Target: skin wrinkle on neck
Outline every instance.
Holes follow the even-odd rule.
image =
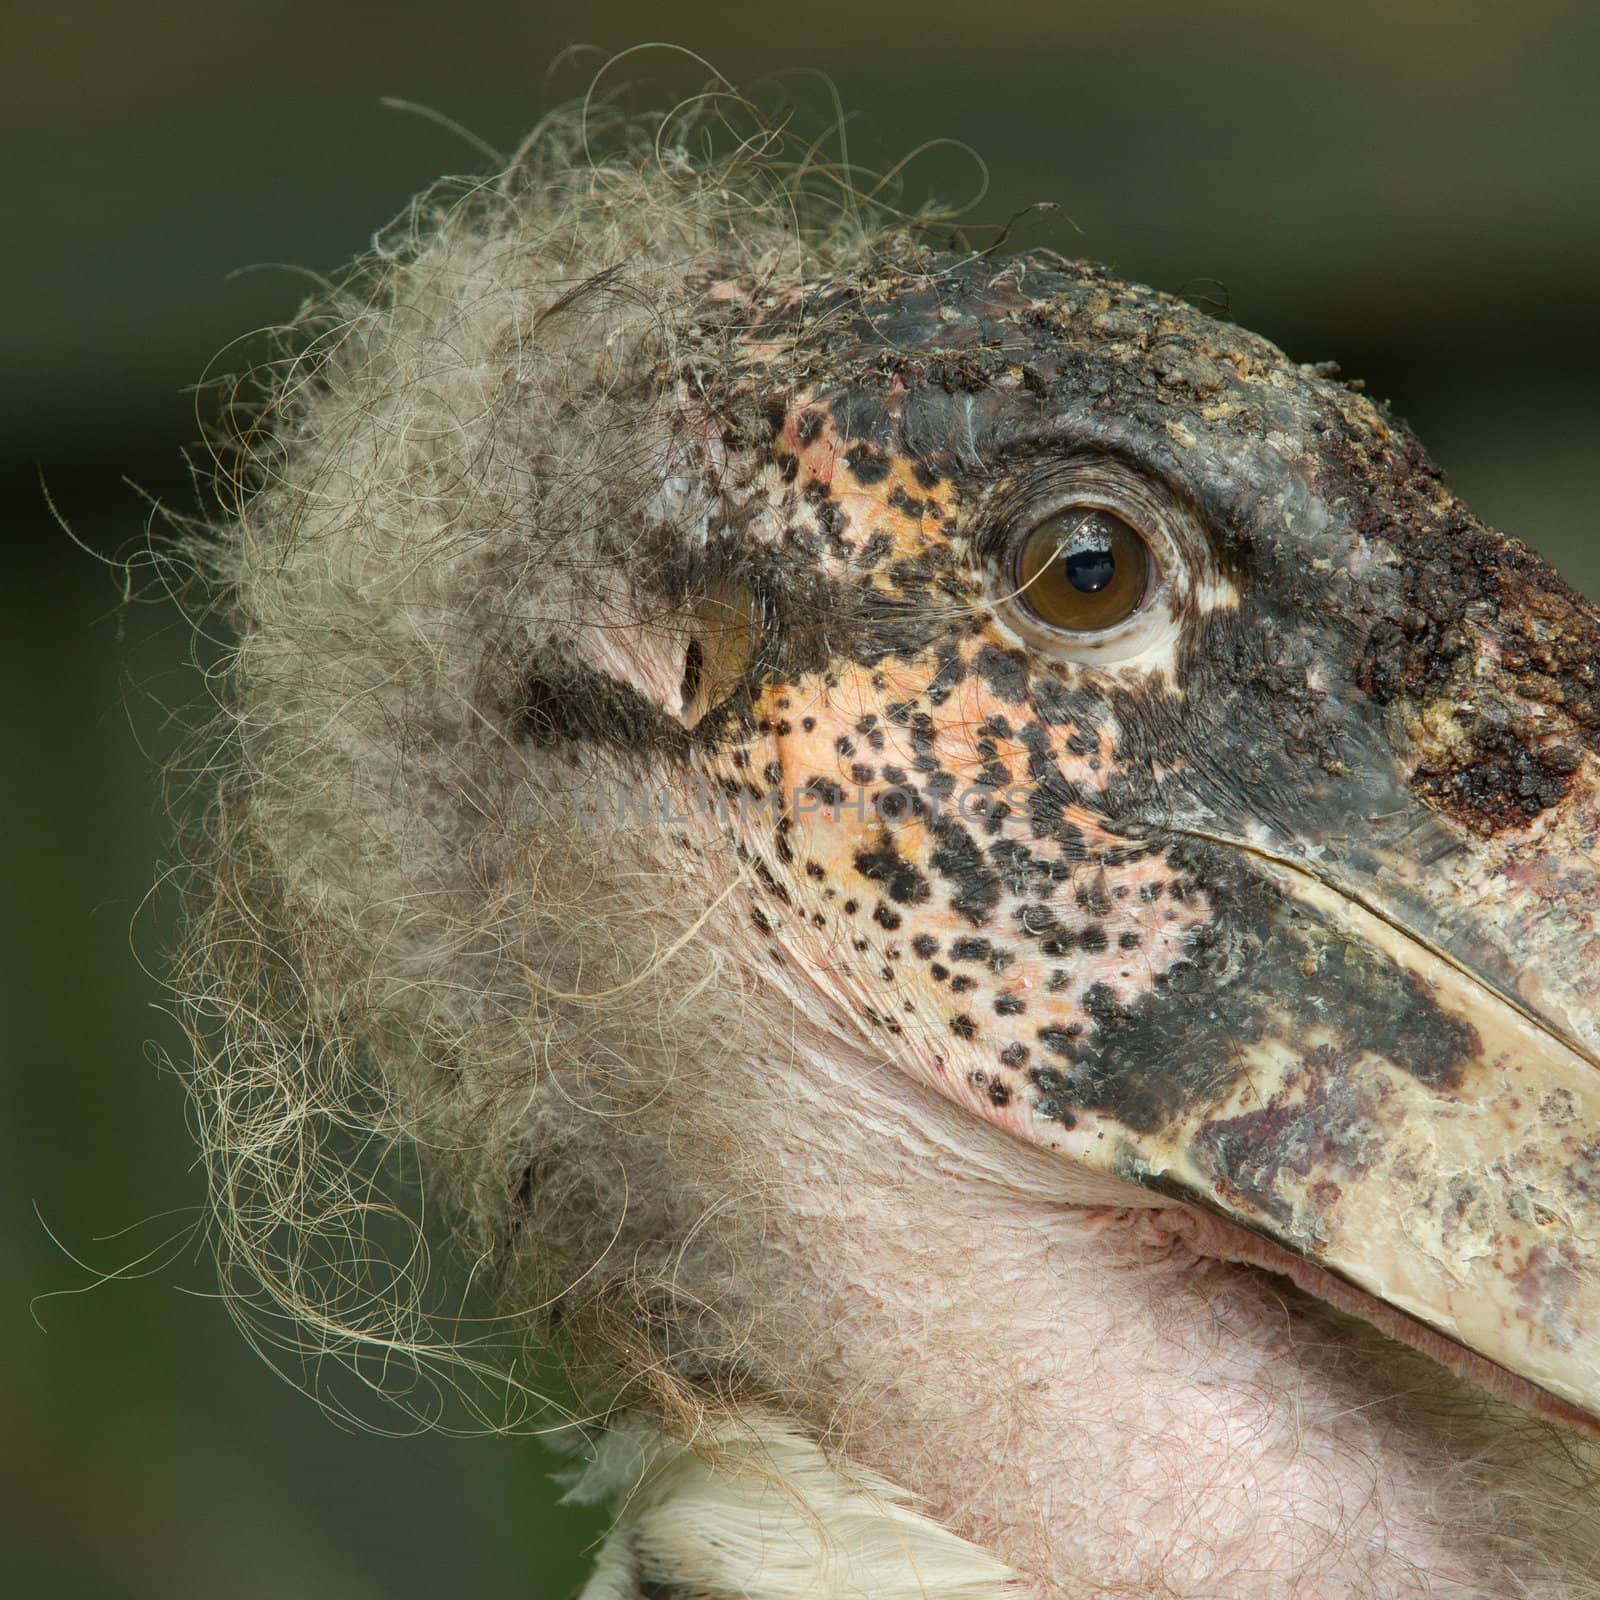
[[[1106,1204],[1098,1178],[1074,1189],[1073,1175],[992,1133],[977,1141],[949,1110],[886,1070],[860,1072],[813,1057],[803,1075],[788,1067],[782,1101],[751,1092],[768,1192],[761,1245],[741,1267],[754,1305],[753,1354],[772,1370],[809,1374],[805,1421],[833,1446],[924,1498],[935,1518],[1037,1580],[1039,1595],[1298,1597],[1338,1600],[1417,1594],[1465,1600],[1478,1594],[1469,1553],[1440,1513],[1428,1476],[1442,1466],[1307,1345],[1320,1331],[1293,1291],[1264,1272],[1197,1256],[1159,1211]]]

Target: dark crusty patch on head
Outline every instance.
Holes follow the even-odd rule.
[[[1600,611],[1520,542],[1485,527],[1445,488],[1439,470],[1408,431],[1348,415],[1326,437],[1322,474],[1330,485],[1340,474],[1359,481],[1363,493],[1351,500],[1352,532],[1389,554],[1398,582],[1391,591],[1373,593],[1370,625],[1356,665],[1356,681],[1375,703],[1409,719],[1418,744],[1412,792],[1482,837],[1523,828],[1564,799],[1584,749],[1600,749]],[[1491,658],[1482,653],[1486,631],[1494,641]]]
[[[1414,781],[1417,791],[1437,807],[1476,832],[1491,835],[1505,829],[1524,827],[1546,810],[1560,803],[1570,792],[1581,763],[1581,752],[1567,745],[1536,742],[1538,735],[1519,734],[1506,725],[1478,724],[1465,742],[1441,761],[1425,760],[1417,768]]]

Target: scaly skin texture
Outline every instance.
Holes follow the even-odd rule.
[[[1474,522],[1411,436],[1359,394],[1250,335],[1093,268],[1038,254],[1003,263],[923,261],[776,298],[735,280],[710,292],[709,358],[678,373],[691,426],[684,471],[712,492],[712,511],[690,536],[628,563],[637,615],[698,616],[530,678],[507,723],[520,740],[605,742],[657,761],[701,826],[725,837],[748,871],[746,914],[784,995],[816,1026],[867,1045],[972,1114],[1087,1167],[1219,1215],[1239,1230],[1238,1257],[1266,1261],[1504,1393],[1575,1422],[1600,1405],[1592,1354],[1600,1308],[1600,929],[1600,617],[1528,550]],[[1184,533],[1168,592],[1173,626],[1146,651],[1105,663],[1029,634],[1009,602],[1008,539],[1076,471],[1153,500]]]

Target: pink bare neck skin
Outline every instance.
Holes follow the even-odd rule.
[[[1216,1600],[1543,1597],[1593,1594],[1595,1498],[1572,1487],[1582,1446],[1472,1390],[1433,1364],[1323,1310],[1275,1274],[1198,1253],[1209,1233],[1185,1212],[1150,1209],[934,1102],[890,1069],[813,1067],[778,1105],[755,1090],[750,1101],[764,1121],[762,1240],[738,1269],[762,1315],[749,1338],[758,1366],[808,1379],[795,1399],[824,1439],[924,1497],[933,1515],[1036,1580],[1039,1596],[1212,1597]]]

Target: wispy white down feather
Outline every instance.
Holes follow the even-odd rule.
[[[595,1501],[623,1493],[626,1505],[579,1600],[635,1600],[642,1582],[665,1580],[691,1594],[761,1596],[763,1600],[1019,1600],[1027,1591],[1022,1578],[996,1558],[920,1514],[908,1493],[873,1472],[831,1459],[822,1449],[773,1417],[748,1413],[717,1426],[710,1450],[699,1454],[640,1424],[612,1429],[571,1492],[572,1500]]]

